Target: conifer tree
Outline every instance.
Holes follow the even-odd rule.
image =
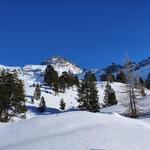
[[[63,97],[60,101],[60,108],[61,110],[65,110],[66,104],[64,101]]]
[[[116,99],[115,91],[114,91],[109,83],[110,82],[107,82],[105,91],[104,102],[104,106],[107,107],[112,105],[116,105],[118,103]]]
[[[37,100],[39,100],[41,96],[41,90],[39,84],[36,84],[34,95],[34,98]]]
[[[126,83],[127,83],[127,79],[125,74],[122,70],[121,72],[117,74],[116,79],[117,82]]]
[[[0,121],[8,121],[15,116],[17,117],[21,117],[20,114],[23,114],[22,118],[24,116],[25,116],[26,109],[25,104],[25,97],[23,83],[22,81],[18,79],[18,77],[16,73],[12,74],[4,72],[0,75]]]
[[[149,73],[145,82],[146,82],[146,88],[150,89],[150,73]]]
[[[104,73],[104,74],[100,76],[100,80],[103,81],[113,82],[116,81],[115,76],[113,74],[109,73]]]
[[[100,109],[98,94],[98,91],[96,85],[96,81],[95,83],[96,77],[90,72],[92,71],[90,71],[86,73],[83,81],[79,84],[78,89],[78,97],[77,101],[79,102],[79,106],[78,106],[80,110],[87,110],[91,112],[98,112]]]
[[[55,92],[55,95],[57,95],[59,91],[59,79],[57,71],[53,70],[55,69],[50,65],[48,65],[45,71],[44,76],[44,80],[46,84],[52,87]]]
[[[144,79],[143,81],[142,77],[139,78],[139,83],[143,86],[145,86]]]
[[[59,77],[59,84],[60,92],[64,93],[67,86],[66,83],[64,76],[63,75]]]
[[[44,97],[42,95],[39,106],[39,110],[40,112],[44,112],[46,109],[46,105]]]

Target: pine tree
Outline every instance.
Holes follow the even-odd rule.
[[[74,85],[78,86],[79,84],[79,79],[77,75],[75,75],[73,79],[73,85]]]
[[[98,95],[98,91],[97,89],[95,79],[96,81],[96,77],[94,77],[94,76],[90,71],[86,73],[83,81],[79,84],[78,88],[77,92],[78,90],[78,97],[77,101],[79,102],[79,106],[78,106],[80,110],[87,110],[91,112],[99,112],[100,108]]]
[[[25,105],[25,101],[24,86],[22,81],[18,79],[18,77],[16,73],[12,74],[4,72],[0,75],[0,121],[4,121],[6,122],[8,121],[15,116],[17,117],[21,117],[21,113],[23,118],[25,115],[26,109]]]
[[[118,103],[116,99],[115,91],[114,91],[109,83],[110,82],[107,82],[105,91],[104,102],[104,106],[107,107],[112,105],[116,105]]]
[[[146,88],[150,89],[150,73],[149,73],[145,82],[146,82]]]
[[[44,80],[46,84],[52,87],[55,92],[55,95],[57,95],[59,91],[59,79],[57,71],[53,70],[55,69],[50,65],[48,65],[45,71],[44,76]]]
[[[47,85],[52,86],[54,75],[55,70],[54,69],[51,65],[48,65],[45,71],[44,76],[44,80]]]
[[[145,86],[144,79],[143,81],[142,77],[139,78],[139,83],[143,86]]]
[[[100,77],[100,81],[107,81],[107,74],[102,74]]]
[[[127,83],[127,79],[125,74],[122,70],[121,72],[117,74],[116,79],[117,82],[126,83]]]
[[[39,84],[36,84],[34,95],[34,98],[37,100],[39,100],[41,96],[41,90]]]
[[[39,110],[40,112],[44,112],[46,109],[46,105],[44,97],[42,95],[39,106]]]
[[[103,81],[113,82],[116,81],[115,76],[113,74],[109,73],[104,73],[104,74],[100,76],[100,80]]]
[[[64,93],[67,86],[66,83],[64,76],[63,75],[59,77],[59,84],[60,92]]]
[[[87,98],[85,92],[86,94],[86,90],[85,83],[83,80],[78,86],[77,91],[78,92],[77,97],[78,95],[77,101],[79,104],[78,108],[81,110],[87,110],[88,106],[88,103]]]
[[[78,86],[79,82],[79,81],[78,77],[69,71],[70,72],[63,72],[62,75],[66,83],[67,87],[68,88],[69,88],[75,85]]]
[[[60,108],[61,110],[65,110],[66,104],[64,101],[63,97],[60,101]]]

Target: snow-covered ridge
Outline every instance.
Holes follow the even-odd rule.
[[[62,73],[63,72],[69,72],[69,71],[73,73],[74,74],[78,74],[82,73],[82,69],[77,66],[69,61],[62,57],[53,57],[43,61],[44,62],[40,65],[34,65],[32,64],[26,65],[23,67],[12,67],[1,65],[0,66],[0,71],[4,70],[10,72],[17,72],[20,78],[21,79],[25,82],[24,83],[30,85],[34,83],[43,83],[43,81],[44,77],[43,77],[45,69],[46,69],[47,65],[51,64],[58,73],[60,76]]]
[[[130,70],[133,71],[135,76],[138,76],[144,78],[142,79],[146,79],[148,75],[150,72],[150,57],[148,57],[148,58],[136,63],[137,62],[131,62],[130,66]],[[96,69],[92,69],[91,71],[95,73],[97,77],[98,80],[100,76],[101,75],[108,72],[114,74],[118,73],[119,72],[124,69],[123,65],[112,63],[112,64],[105,67],[106,68]]]

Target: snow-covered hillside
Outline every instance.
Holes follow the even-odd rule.
[[[136,77],[142,77],[144,80],[148,78],[147,77],[150,72],[150,57],[148,57],[148,58],[136,63],[137,62],[131,62],[130,67],[130,69]],[[107,72],[111,73],[115,75],[122,70],[123,70],[123,66],[121,65],[117,65],[119,64],[112,63],[112,64],[107,66],[103,68],[97,69],[92,69],[92,73],[93,71],[96,75],[97,79],[99,79],[101,75]]]
[[[77,88],[75,87],[66,90],[65,93],[60,93],[56,96],[54,92],[50,87],[43,85],[43,77],[46,65],[51,64],[59,72],[59,76],[64,71],[70,71],[82,77],[84,73],[82,75],[82,69],[66,60],[61,57],[53,57],[55,58],[45,60],[41,65],[27,65],[23,67],[9,67],[1,65],[0,70],[4,69],[10,72],[18,72],[19,78],[24,81],[26,98],[27,100],[26,105],[28,110],[26,116],[26,120],[17,121],[12,123],[10,122],[6,124],[0,122],[0,133],[1,137],[0,144],[0,150],[48,150],[149,150],[150,146],[150,102],[150,91],[146,90],[147,96],[138,99],[137,103],[140,111],[144,112],[140,119],[131,119],[118,115],[124,113],[127,109],[126,105],[129,103],[129,96],[126,92],[126,85],[121,83],[112,83],[111,86],[115,90],[118,104],[113,106],[101,109],[101,113],[93,113],[77,111],[76,107],[78,106],[77,99]],[[41,96],[44,96],[47,108],[45,112],[41,113],[38,111],[39,101],[30,102],[34,93],[35,87],[33,87],[33,83],[40,83],[41,87]],[[103,104],[104,97],[104,93],[106,82],[97,82],[98,93],[99,97],[99,102]],[[63,98],[66,104],[66,110],[63,112],[60,111],[59,106],[60,100]],[[139,73],[144,75],[149,73],[149,66],[140,67]],[[100,73],[104,73],[104,70],[94,70],[97,74],[97,78]],[[116,68],[111,68],[117,70],[119,66]]]
[[[60,74],[65,71],[70,71],[74,73],[74,74],[78,74],[81,78],[84,74],[84,72],[82,75],[82,69],[81,69],[72,63],[65,59],[59,56],[60,57],[55,57],[49,58],[45,60],[40,64],[42,65],[26,65],[23,67],[9,67],[1,65],[0,70],[4,69],[11,72],[17,71],[20,79],[24,81],[26,97],[27,98],[27,102],[26,104],[28,108],[27,118],[31,118],[37,114],[37,108],[39,104],[38,100],[37,102],[36,100],[34,104],[31,103],[31,99],[34,93],[35,88],[32,86],[34,83],[38,83],[43,84],[43,81],[44,77],[43,77],[45,69],[46,69],[46,65],[51,64],[59,73]],[[59,112],[59,104],[61,99],[63,98],[66,103],[66,109],[68,110],[76,108],[78,104],[76,99],[77,97],[77,91],[76,87],[66,90],[65,94],[61,93],[59,93],[56,97],[53,91],[48,87],[44,86],[42,86],[42,95],[45,98],[47,107],[47,113],[50,113]],[[126,85],[119,83],[113,83],[112,86],[116,93],[117,99],[119,102],[117,106],[114,106],[108,109],[101,110],[104,112],[115,112],[122,113],[126,110],[125,105],[128,101],[129,96],[125,93],[126,89]],[[148,60],[144,60],[142,64],[142,62],[138,63],[136,72],[140,72],[138,74],[144,75],[149,73],[149,62]],[[99,102],[103,104],[104,96],[104,92],[106,83],[104,82],[98,82],[97,85],[99,93]],[[119,66],[121,65],[112,64],[112,65],[102,70],[93,70],[96,74],[96,75],[104,73],[104,71],[110,69],[116,72],[123,67]],[[150,93],[147,89],[146,93],[150,95]],[[52,109],[49,108],[54,108],[52,112]]]

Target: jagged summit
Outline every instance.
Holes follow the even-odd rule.
[[[65,64],[66,62],[70,62],[69,61],[61,56],[52,56],[54,57],[49,57],[42,62],[41,65],[49,65],[52,64],[50,65],[54,64],[52,65],[61,64]]]
[[[50,57],[44,60],[41,64],[42,65],[52,65],[57,71],[61,73],[61,72],[66,71],[68,71],[66,72],[70,71],[75,74],[77,74],[82,72],[82,69],[73,63],[61,56],[53,56],[55,57]]]

